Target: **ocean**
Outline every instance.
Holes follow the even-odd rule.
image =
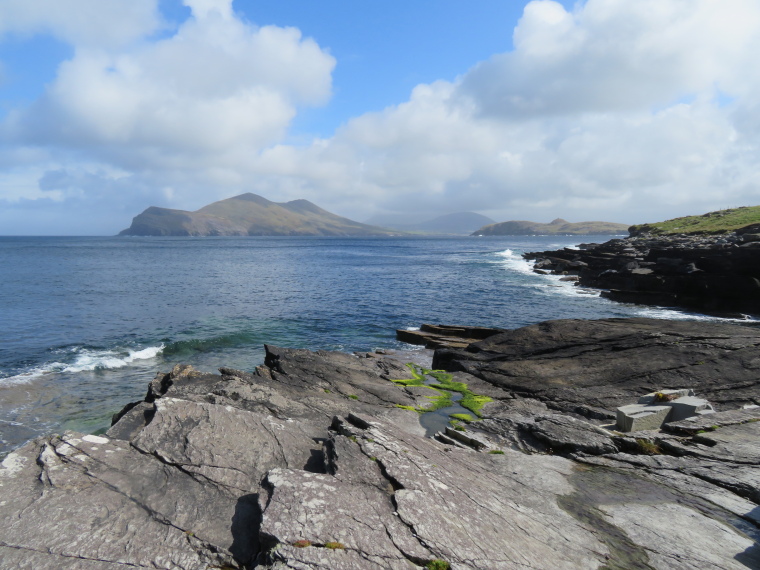
[[[264,361],[264,343],[299,348],[352,351],[415,348],[395,340],[395,330],[433,323],[513,328],[549,319],[645,316],[669,318],[709,319],[700,315],[614,303],[553,276],[534,275],[520,253],[575,246],[580,242],[606,241],[609,236],[540,237],[382,238],[244,237],[193,238],[77,237],[0,237],[0,455],[36,436],[69,429],[91,433],[108,428],[111,416],[129,402],[141,399],[156,371],[168,371],[175,363],[188,363],[203,371],[215,371],[220,365],[249,371]]]

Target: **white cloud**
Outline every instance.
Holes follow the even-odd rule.
[[[251,156],[283,138],[299,107],[324,104],[331,94],[331,73],[336,61],[312,40],[303,38],[297,29],[271,26],[256,28],[233,15],[229,1],[195,0],[187,2],[194,14],[172,36],[165,39],[137,42],[120,49],[77,45],[74,57],[60,65],[57,76],[41,98],[28,107],[10,112],[2,131],[7,145],[49,149],[49,159],[21,172],[38,177],[38,185],[48,190],[47,196],[68,200],[82,200],[84,205],[104,207],[103,194],[109,194],[115,210],[126,204],[138,211],[150,204],[173,198],[182,206],[198,205],[226,196],[246,183],[241,173]],[[13,188],[0,186],[0,199],[19,200],[19,188],[30,188],[29,180]],[[167,194],[164,189],[175,182],[181,191]],[[130,174],[116,181],[110,173],[118,171]],[[40,192],[26,192],[23,196],[40,199]]]
[[[689,94],[719,88],[732,94],[746,90],[748,76],[759,77],[751,57],[760,49],[760,4],[752,0],[728,0],[721,2],[706,0],[590,0],[570,14],[559,4],[550,0],[538,0],[528,4],[514,35],[515,51],[498,55],[479,65],[464,77],[460,92],[475,99],[484,114],[514,118],[536,115],[639,110],[669,104]]]
[[[212,15],[217,15],[225,19],[231,18],[233,13],[232,8],[232,0],[184,0],[183,4],[191,8],[193,14],[196,19],[202,19]]]
[[[29,34],[48,33],[72,45],[83,46],[115,47],[129,43],[158,29],[160,25],[157,0],[131,0],[127,2],[119,2],[99,0],[3,0],[0,4],[0,35],[7,33]]]
[[[15,138],[26,143],[53,144],[84,148],[113,162],[145,161],[145,166],[177,166],[184,158],[195,162],[201,154],[208,161],[229,149],[244,146],[250,150],[260,149],[280,139],[284,134],[299,105],[317,105],[326,101],[331,91],[331,72],[335,62],[313,40],[302,39],[298,29],[271,27],[255,28],[235,18],[224,16],[224,2],[192,2],[199,17],[190,19],[170,38],[120,51],[80,48],[72,59],[61,64],[56,79],[42,98],[29,108],[12,113],[7,127]]]
[[[474,67],[458,81],[419,86],[406,103],[352,120],[329,141],[320,141],[302,153],[280,149],[265,154],[256,171],[276,172],[268,184],[285,192],[301,192],[345,210],[360,212],[364,200],[387,211],[428,211],[433,214],[480,208],[504,219],[530,215],[547,221],[554,217],[592,217],[631,222],[759,202],[757,163],[760,153],[760,69],[750,59],[760,51],[760,4],[752,0],[729,0],[719,3],[708,0],[589,0],[569,12],[556,2],[539,0],[529,3],[515,33],[515,49]],[[717,99],[722,92],[737,98],[727,106]],[[285,183],[277,175],[289,173]]]
[[[326,208],[360,219],[381,211],[413,212],[420,217],[465,210],[479,210],[501,219],[597,218],[625,222],[649,221],[722,207],[758,203],[760,142],[760,69],[752,59],[760,50],[760,4],[755,0],[587,0],[570,11],[549,0],[530,1],[514,33],[514,50],[477,65],[458,79],[417,86],[407,102],[354,118],[330,137],[299,148],[283,143],[292,119],[302,106],[323,104],[330,98],[333,58],[295,28],[252,27],[235,14],[230,0],[185,0],[194,15],[167,39],[107,45],[83,39],[71,60],[63,64],[44,97],[27,109],[16,110],[4,126],[6,143],[43,153],[43,158],[28,152],[12,173],[19,189],[30,186],[20,178],[25,173],[44,189],[26,197],[48,196],[77,204],[86,213],[114,201],[125,221],[151,203],[191,209],[240,191],[256,191],[274,200],[308,198]],[[0,198],[19,199],[19,192],[6,195],[0,182]],[[63,30],[64,18],[49,29]]]

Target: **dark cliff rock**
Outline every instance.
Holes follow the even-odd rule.
[[[465,372],[520,397],[539,399],[555,410],[593,416],[598,413],[611,415],[617,407],[633,401],[641,395],[660,389],[688,387],[709,400],[720,411],[748,404],[760,404],[760,328],[751,326],[636,318],[635,319],[567,320],[549,321],[501,333],[471,344],[466,349],[450,348],[437,349],[433,362],[433,368]]]
[[[152,380],[145,401],[126,406],[105,436],[68,433],[36,439],[7,456],[0,467],[0,567],[9,568],[113,570],[123,568],[397,569],[626,568],[760,568],[760,465],[757,412],[728,408],[758,399],[757,380],[752,379],[759,339],[753,328],[638,320],[597,322],[557,321],[511,331],[458,327],[432,326],[441,347],[435,361],[454,370],[454,380],[493,400],[482,407],[482,419],[426,439],[417,412],[402,408],[428,403],[424,387],[400,385],[389,380],[412,377],[409,369],[394,355],[315,352],[267,346],[265,363],[251,373],[222,367],[218,376],[180,365]],[[613,406],[661,382],[685,385],[714,395],[719,412],[708,433],[676,426],[670,431],[620,435],[599,424]],[[711,363],[712,373],[699,375],[697,357]],[[466,333],[481,339],[461,349]]]
[[[577,275],[579,286],[603,289],[603,295],[615,301],[677,307],[708,312],[735,312],[760,314],[760,244],[751,233],[734,233],[711,236],[642,236],[611,240],[602,244],[582,244],[579,250],[566,248],[562,250],[526,253],[523,257],[534,262],[534,271],[566,275]]]

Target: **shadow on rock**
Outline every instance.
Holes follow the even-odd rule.
[[[245,565],[250,564],[259,552],[258,536],[262,520],[262,515],[258,500],[258,494],[248,494],[240,497],[236,503],[235,512],[232,518],[231,532],[233,541],[230,547],[230,551],[237,561]]]

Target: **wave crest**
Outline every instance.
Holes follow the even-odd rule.
[[[6,385],[28,383],[46,375],[60,373],[76,373],[88,371],[123,368],[135,361],[155,358],[164,351],[165,345],[147,347],[139,350],[129,349],[116,349],[106,350],[90,349],[82,347],[72,347],[64,351],[75,356],[72,362],[64,362],[56,361],[47,363],[41,366],[34,367],[20,373],[0,379],[0,384]]]

